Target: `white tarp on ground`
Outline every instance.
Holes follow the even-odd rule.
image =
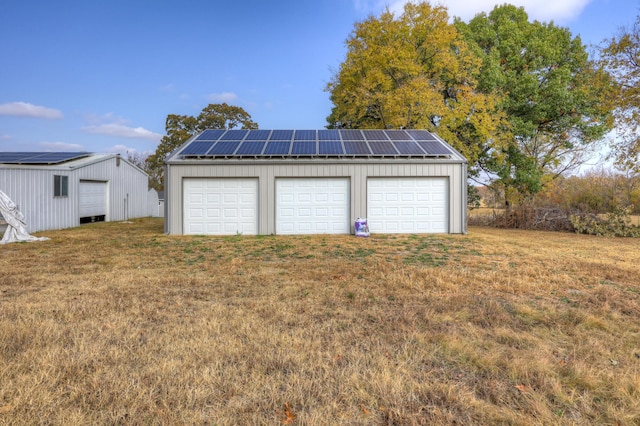
[[[49,240],[45,237],[35,237],[30,235],[26,230],[26,224],[24,216],[13,202],[4,192],[0,190],[0,213],[4,218],[7,224],[7,228],[1,241],[0,239],[0,244],[4,244],[23,241],[36,241]]]

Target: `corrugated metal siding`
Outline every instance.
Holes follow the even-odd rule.
[[[120,165],[116,167],[117,157],[108,157],[103,161],[93,163],[74,169],[59,167],[8,166],[0,169],[0,188],[18,205],[26,220],[29,232],[67,228],[79,225],[79,180],[88,180],[108,182],[108,212],[106,220],[122,220],[126,218],[147,217],[148,213],[147,201],[148,179],[146,174],[121,158]],[[69,195],[65,197],[53,197],[53,175],[69,175]],[[128,209],[125,208],[128,195]]]
[[[167,166],[166,187],[166,231],[171,234],[182,234],[183,212],[182,179],[186,177],[254,177],[259,178],[259,234],[275,234],[275,180],[279,177],[345,177],[350,179],[351,199],[350,207],[352,223],[359,217],[367,217],[367,177],[447,177],[449,182],[449,233],[466,233],[466,177],[466,165],[460,162],[440,163],[365,162],[359,163],[282,163],[230,164],[219,163],[215,164],[171,164]]]
[[[77,189],[71,177],[72,171],[58,170],[54,171],[40,169],[10,168],[8,169],[0,169],[0,187],[13,201],[24,215],[27,225],[27,231],[34,232],[50,229],[61,229],[78,225],[77,202],[77,198],[72,196]],[[64,175],[69,176],[69,197],[53,197],[53,179],[54,175]]]
[[[155,217],[164,217],[164,201],[159,199],[158,192],[154,189],[149,189],[147,198],[148,208],[147,213],[148,211],[148,216]]]
[[[145,174],[120,158],[120,165],[117,166],[118,158],[112,157],[104,161],[76,170],[78,180],[88,180],[108,182],[108,206],[107,221],[117,221],[148,216],[148,178]]]

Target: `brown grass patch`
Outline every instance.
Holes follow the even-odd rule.
[[[345,236],[180,237],[163,235],[161,219],[143,219],[128,223],[104,223],[45,233],[51,241],[0,246],[0,424],[463,424],[639,424],[640,416],[640,249],[638,241],[558,233],[472,228],[467,236],[374,235],[367,239]]]

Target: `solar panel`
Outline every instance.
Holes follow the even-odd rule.
[[[274,130],[271,135],[270,140],[275,141],[275,140],[280,141],[288,141],[292,140],[293,134],[293,130]]]
[[[268,139],[269,135],[271,132],[271,130],[250,130],[248,134],[245,139],[246,140],[250,140],[254,141],[257,140],[261,141],[265,141]]]
[[[289,150],[291,143],[290,141],[270,141],[267,145],[264,151],[264,155],[289,155]]]
[[[300,141],[294,141],[292,148],[291,155],[316,155],[316,142]]]
[[[343,155],[344,153],[343,148],[341,142],[337,141],[319,141],[319,148],[318,150],[320,155]]]
[[[363,130],[363,133],[365,137],[368,141],[376,140],[377,141],[388,141],[389,139],[386,134],[387,133],[383,130]]]
[[[436,139],[431,133],[425,130],[408,130],[406,131],[413,139],[418,140],[433,140],[435,141]]]
[[[386,130],[386,133],[389,138],[393,141],[400,140],[411,140],[411,138],[409,134],[404,130]]]
[[[208,155],[231,155],[235,152],[237,148],[241,141],[224,141],[220,140],[208,153]]]
[[[83,158],[90,155],[89,153],[85,152],[57,152],[53,153],[45,153],[39,157],[38,155],[38,160],[44,162],[48,162],[54,163],[68,161],[76,159]]]
[[[316,139],[316,131],[314,130],[297,130],[295,131],[294,140],[297,141],[315,141]]]
[[[371,152],[366,142],[364,141],[345,141],[344,144],[346,154],[351,155],[371,155]]]
[[[0,162],[3,163],[8,163],[13,162],[20,159],[27,158],[34,155],[32,154],[34,153],[14,152],[1,152],[0,155]]]
[[[340,131],[338,130],[318,130],[318,140],[340,140]]]
[[[237,150],[236,155],[243,156],[253,156],[261,154],[265,144],[264,141],[255,142],[257,141],[244,141]]]
[[[244,139],[244,138],[248,132],[248,130],[241,130],[233,129],[231,130],[227,130],[225,134],[219,139],[222,140],[240,140]]]
[[[394,141],[393,143],[400,154],[407,155],[424,155],[424,153],[415,141]]]
[[[419,141],[417,142],[420,146],[427,154],[432,155],[442,155],[451,154],[451,151],[444,145],[435,139],[434,141]]]
[[[341,130],[342,138],[344,140],[364,140],[364,138],[360,130]]]
[[[205,155],[209,150],[213,146],[214,142],[198,142],[194,141],[185,147],[180,153],[180,155]]]
[[[374,141],[370,141],[369,144],[373,153],[377,155],[396,155],[398,154],[391,142]]]
[[[87,152],[2,152],[0,155],[0,163],[21,164],[57,164],[85,157],[91,155]]]
[[[35,153],[38,154],[28,158],[28,161],[43,163],[57,163],[62,161],[66,161],[80,157],[82,157],[85,155],[77,155],[77,153],[57,152],[48,152],[46,153]]]
[[[289,156],[302,157],[332,156],[373,157],[401,156],[410,157],[422,157],[452,155],[456,153],[444,142],[425,130],[375,129],[360,130],[356,129],[284,130],[257,130],[235,129],[228,130],[214,129],[204,132],[182,149],[179,155],[186,157],[210,156],[215,157],[243,157],[272,156],[285,157]],[[57,155],[64,159],[65,153],[22,153],[30,155],[30,161],[41,161],[33,155],[48,154],[48,161],[57,161]],[[11,160],[21,153],[0,153],[0,163],[3,158]],[[73,153],[76,154],[89,155],[85,153]]]
[[[226,131],[223,129],[215,129],[211,130],[206,130],[196,138],[197,141],[206,140],[216,140]]]

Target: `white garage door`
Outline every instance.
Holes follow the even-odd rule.
[[[367,182],[368,217],[367,217],[369,228],[372,233],[448,233],[447,195],[448,191],[448,178],[413,178],[369,178]]]
[[[253,235],[257,234],[258,213],[257,179],[235,178],[189,178],[184,180],[183,186],[184,208],[184,234],[233,235],[238,234]]]
[[[107,183],[98,181],[83,181],[82,179],[79,183],[79,214],[80,218],[100,216],[106,216],[107,206]]]
[[[348,234],[350,230],[349,209],[349,179],[345,178],[278,178],[276,182],[276,234]]]

